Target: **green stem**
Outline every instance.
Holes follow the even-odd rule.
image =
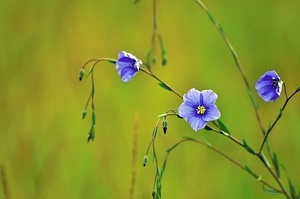
[[[209,18],[220,34],[228,47],[234,59],[236,65],[241,75],[247,90],[250,99],[255,112],[256,118],[259,124],[262,134],[265,135],[265,132],[258,112],[258,107],[254,99],[253,95],[251,91],[250,85],[247,79],[240,62],[238,56],[235,51],[228,38],[221,27],[220,24],[215,21],[213,17],[210,13],[206,6],[199,0],[195,0],[196,3],[205,11]]]
[[[165,85],[175,94],[180,98],[183,99],[183,97],[177,92],[165,83],[159,78],[154,74],[153,74],[151,70],[148,71],[142,68],[140,68],[140,72],[141,71],[152,77],[161,83]]]
[[[279,176],[276,175],[273,171],[263,155],[262,154],[261,152],[260,154],[256,154],[256,156],[260,159],[267,169],[272,176],[276,181],[280,187],[281,189],[281,191],[276,190],[278,189],[273,189],[276,191],[280,193],[283,193],[286,197],[286,198],[290,199],[291,198],[287,192],[286,189],[283,184]]]
[[[190,141],[200,144],[207,147],[215,152],[219,154],[237,166],[249,174],[257,180],[258,180],[256,176],[258,175],[253,175],[245,166],[241,165],[241,164],[218,149],[214,147],[210,144],[206,142],[202,142],[194,139],[192,138],[185,138],[181,140],[168,149],[167,152],[163,165],[162,172],[163,172],[166,166],[167,160],[171,151],[181,144],[185,142]],[[276,188],[272,185],[262,179],[261,179],[258,181],[279,193],[282,193],[282,191]]]
[[[218,133],[224,136],[225,136],[236,143],[237,144],[243,147],[244,149],[244,144],[239,140],[233,136],[228,133],[221,130],[219,130],[215,129],[210,126],[207,125],[208,127],[209,128],[213,131]]]
[[[291,98],[300,90],[295,90],[293,94],[287,98],[282,108],[281,108],[279,113],[277,117],[274,122],[268,130],[265,136],[260,148],[259,153],[261,153],[269,135],[272,130],[277,123],[278,121],[281,117],[283,112],[286,107],[286,106]]]

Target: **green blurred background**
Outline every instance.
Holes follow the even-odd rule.
[[[125,50],[144,60],[150,45],[152,30],[152,1],[144,0],[135,5],[130,0],[114,1],[61,1],[57,0],[19,1],[0,1],[0,64],[1,80],[0,149],[1,181],[0,198],[77,198],[129,198],[129,193],[132,168],[132,149],[135,130],[137,134],[136,182],[134,189],[134,198],[151,198],[152,187],[155,173],[155,165],[150,158],[147,166],[143,167],[142,160],[151,137],[152,130],[156,122],[156,116],[170,109],[176,110],[181,101],[177,96],[158,87],[156,81],[139,72],[128,84],[122,82],[116,72],[114,65],[102,62],[98,65],[95,72],[96,89],[95,100],[97,120],[95,141],[86,144],[87,134],[90,127],[90,116],[84,121],[80,117],[90,91],[90,79],[78,82],[78,71],[86,61],[92,58],[108,57],[117,58],[118,51]],[[205,14],[194,1],[159,1],[157,11],[159,26],[167,51],[168,65],[161,68],[157,47],[158,62],[152,70],[182,95],[193,87],[200,90],[210,88],[220,96],[216,103],[222,113],[222,120],[236,138],[245,139],[257,150],[262,139],[245,87],[235,65],[230,52]],[[291,94],[300,84],[299,1],[259,1],[222,0],[214,2],[205,2],[230,39],[238,54],[252,88],[258,77],[268,70],[275,69],[287,85],[287,92]],[[186,143],[179,147],[171,154],[163,180],[163,198],[274,198],[263,192],[261,184],[233,164],[207,148],[191,143]],[[300,161],[299,133],[300,107],[299,96],[294,96],[270,138],[270,142],[280,161],[287,169],[296,187],[300,187],[299,165]],[[260,175],[265,173],[264,167],[254,158],[225,138],[206,131],[194,132],[184,120],[170,118],[168,132],[165,136],[160,130],[156,144],[160,161],[164,156],[164,151],[184,136],[196,138],[203,137],[214,145],[241,162],[250,166]],[[260,114],[266,128],[274,120],[284,101],[283,97],[274,103],[265,103],[254,93],[255,98],[260,104]],[[267,174],[264,178],[275,184]]]

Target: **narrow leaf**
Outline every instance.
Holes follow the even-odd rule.
[[[87,78],[93,71],[94,67],[92,67],[88,72],[86,76]]]
[[[202,137],[200,137],[205,144],[210,147],[212,146],[209,142]]]
[[[246,171],[257,179],[259,179],[258,175],[257,175],[253,172],[252,171],[248,166],[245,166]]]
[[[181,138],[183,138],[190,141],[198,141],[196,139],[184,136]]]
[[[93,124],[88,134],[88,137],[87,142],[91,141],[92,140],[93,141],[95,137],[95,132]]]
[[[157,126],[155,126],[153,130],[152,138],[154,139],[156,137],[157,131]]]
[[[280,108],[279,118],[283,117],[282,116],[283,110]]]
[[[224,124],[225,123],[221,122],[222,121],[218,119],[217,122],[220,129],[221,130],[229,134],[230,134],[229,130],[227,128]]]
[[[210,131],[213,129],[209,126],[207,124],[204,128],[205,130]]]
[[[178,146],[180,143],[177,143],[173,145],[173,146],[166,150],[167,154],[168,153]]]
[[[277,156],[275,152],[273,154],[274,162],[275,166],[274,164],[276,172],[278,177],[280,177],[280,168]]]
[[[109,63],[116,64],[117,61],[115,60],[108,60]]]
[[[94,110],[92,113],[92,125],[95,125],[96,123],[96,116]]]
[[[170,88],[165,84],[161,82],[157,83],[160,84],[158,85],[165,89],[169,91],[172,91],[172,89]]]
[[[162,64],[164,67],[167,63],[167,58],[166,51],[165,49],[163,40],[160,34],[157,34],[159,40],[161,51],[161,56]]]
[[[158,118],[166,117],[168,115],[165,113],[163,114],[161,114],[156,117]]]
[[[299,92],[300,91],[300,87],[298,87],[295,92]]]
[[[267,187],[266,185],[263,185],[263,188],[264,192],[265,192],[271,195],[276,195],[281,194],[281,193],[275,190],[270,188],[271,187]]]
[[[256,154],[252,148],[250,148],[250,147],[246,142],[244,138],[243,141],[243,145],[246,150],[251,154],[255,155]]]
[[[290,191],[292,198],[296,198],[296,191],[292,183],[291,184],[291,180],[289,178],[289,183]]]

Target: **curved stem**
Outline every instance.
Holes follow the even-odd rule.
[[[184,138],[175,144],[170,148],[167,151],[167,152],[163,165],[162,173],[163,172],[166,165],[167,160],[172,150],[181,144],[185,142],[190,141],[200,144],[207,147],[225,158],[243,170],[249,174],[253,177],[258,180],[257,175],[249,171],[246,167],[242,165],[238,162],[232,158],[225,154],[223,152],[206,142],[202,142],[191,138]],[[282,191],[276,188],[272,185],[262,179],[259,180],[259,181],[268,187],[280,193],[282,193]]]
[[[142,68],[140,68],[140,72],[141,71],[152,77],[167,87],[169,87],[167,88],[175,94],[182,99],[183,97],[177,92],[165,83],[155,75],[153,74],[151,70],[148,71]]]
[[[276,181],[280,187],[281,189],[282,190],[278,192],[285,194],[283,195],[287,196],[285,197],[289,199],[291,198],[287,192],[286,189],[283,184],[280,178],[276,175],[268,164],[267,162],[261,152],[260,154],[255,155],[263,162],[263,163],[269,172]],[[279,191],[277,190],[273,189],[276,191]]]
[[[98,62],[103,61],[116,62],[117,60],[110,58],[100,58],[98,59],[91,59],[86,62],[83,66],[82,69],[84,69],[89,63],[94,61],[95,63],[93,65],[93,69],[95,67]]]
[[[282,108],[281,108],[279,113],[277,117],[274,122],[268,130],[265,136],[260,148],[259,153],[261,153],[269,135],[272,130],[277,123],[278,121],[281,117],[283,112],[286,107],[286,106],[291,98],[300,90],[295,90],[293,94],[287,98]]]
[[[255,101],[251,91],[250,85],[247,79],[240,62],[238,57],[234,49],[219,23],[216,22],[213,17],[210,13],[206,6],[199,0],[195,0],[196,3],[205,11],[209,18],[220,34],[228,47],[234,59],[236,65],[241,75],[247,90],[250,99],[255,112],[256,118],[259,124],[263,137],[266,134],[261,121],[258,111],[258,107]]]
[[[233,136],[232,136],[228,133],[221,130],[219,130],[215,129],[210,126],[207,125],[209,129],[213,131],[218,133],[227,137],[231,140],[235,142],[237,144],[243,147],[244,149],[244,144],[239,140]]]

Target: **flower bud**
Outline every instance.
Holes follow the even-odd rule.
[[[82,119],[85,119],[87,112],[85,109],[82,111]]]
[[[166,119],[164,119],[162,123],[164,135],[165,133],[166,135],[168,123]]]
[[[88,138],[87,141],[88,143],[91,139],[92,140],[92,142],[95,137],[95,133],[94,126],[92,126],[88,134]]]
[[[146,154],[143,159],[143,166],[145,167],[148,161],[148,156]]]
[[[84,69],[81,69],[79,72],[79,80],[80,82],[83,78],[85,73]]]
[[[152,198],[156,198],[157,193],[156,192],[154,189],[152,192]]]

